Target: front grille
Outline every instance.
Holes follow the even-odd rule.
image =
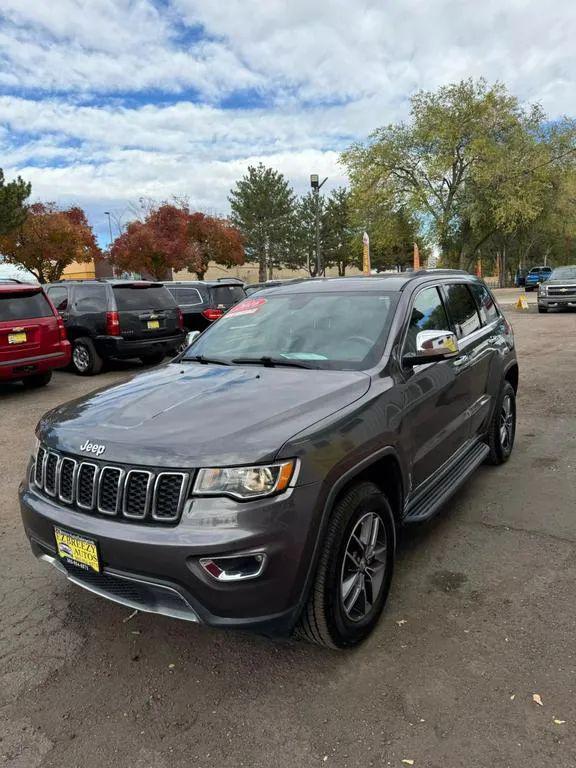
[[[189,474],[183,472],[161,471],[156,473],[149,470],[107,465],[91,461],[80,461],[68,456],[63,456],[40,445],[32,472],[32,479],[38,490],[65,503],[73,506],[81,512],[122,517],[141,522],[160,522],[166,524],[176,522],[180,517],[189,483]]]
[[[558,297],[569,298],[571,299],[576,298],[576,286],[565,287],[565,288],[549,286],[547,291],[547,295],[553,297]]]

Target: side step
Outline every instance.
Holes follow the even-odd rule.
[[[469,477],[472,473],[484,460],[488,454],[490,449],[485,443],[479,442],[461,458],[447,469],[445,473],[407,505],[407,509],[403,519],[403,523],[416,523],[424,521],[432,517],[439,509]]]

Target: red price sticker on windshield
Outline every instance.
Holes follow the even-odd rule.
[[[256,298],[252,299],[247,299],[232,307],[227,314],[229,315],[252,315],[259,311],[262,306],[268,302],[265,298]]]

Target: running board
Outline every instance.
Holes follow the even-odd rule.
[[[489,453],[490,449],[485,443],[479,442],[440,477],[431,487],[427,489],[407,505],[407,510],[403,519],[403,523],[417,523],[427,520],[433,516],[439,509],[469,477],[472,473],[484,460]]]

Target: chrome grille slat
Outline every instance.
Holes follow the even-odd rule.
[[[149,511],[150,505],[150,501],[153,485],[153,476],[151,472],[143,470],[130,470],[126,476],[124,497],[122,509],[125,517],[133,519],[144,519]]]
[[[68,504],[74,503],[74,492],[77,469],[78,465],[77,461],[68,457],[63,457],[60,465],[58,485],[58,496],[60,500]]]
[[[124,471],[117,467],[109,466],[104,466],[100,472],[98,480],[97,510],[103,514],[112,515],[117,515],[119,510],[121,500]]]
[[[40,445],[35,460],[31,465],[30,483],[40,492],[51,498],[55,498],[81,512],[114,516],[143,523],[176,523],[180,518],[189,487],[190,473],[173,470],[162,470],[155,472],[144,468],[116,466],[94,461],[84,461],[82,457],[73,458]]]
[[[152,508],[152,519],[157,520],[171,521],[178,518],[186,491],[186,484],[187,477],[185,473],[173,472],[160,472],[157,476],[155,481]]]
[[[57,495],[57,490],[58,472],[60,459],[59,455],[52,451],[48,451],[45,459],[44,474],[44,489],[47,494],[53,497]]]
[[[47,453],[45,449],[40,446],[37,452],[35,467],[35,482],[38,487],[42,488],[44,481],[44,466],[46,458]]]
[[[76,503],[79,508],[86,510],[92,510],[95,505],[98,473],[99,469],[98,465],[91,462],[82,462],[79,467],[76,478]]]

